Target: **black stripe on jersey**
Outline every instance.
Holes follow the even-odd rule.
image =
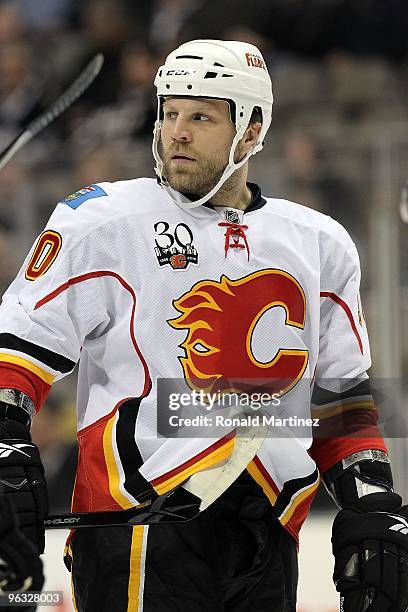
[[[140,474],[139,469],[144,462],[136,443],[135,436],[136,421],[142,397],[137,397],[124,402],[119,408],[119,415],[116,427],[116,443],[120,459],[125,475],[125,479],[124,486],[127,491],[140,502],[157,497],[157,494],[149,481]]]
[[[308,476],[287,481],[284,485],[278,497],[274,506],[274,513],[276,516],[280,516],[290,504],[293,496],[302,489],[312,486],[318,480],[318,470],[316,469],[313,473]]]
[[[61,355],[43,347],[37,345],[12,334],[8,333],[0,333],[0,349],[9,349],[18,351],[34,358],[40,361],[44,364],[57,371],[63,373],[68,373],[76,366],[75,362]]]
[[[370,380],[366,379],[358,383],[346,391],[339,393],[329,391],[315,384],[312,395],[312,404],[316,406],[322,406],[331,403],[341,403],[345,400],[356,399],[363,397],[367,398],[367,396],[371,397],[372,393],[370,385]]]

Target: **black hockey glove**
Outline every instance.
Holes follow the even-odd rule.
[[[42,569],[42,563],[32,543],[27,540],[18,528],[16,514],[11,502],[7,497],[0,495],[0,593],[6,591],[39,591],[43,588],[44,579]]]
[[[0,421],[0,486],[4,495],[10,499],[17,513],[19,527],[25,537],[32,542],[38,553],[44,553],[44,528],[43,521],[48,512],[48,498],[43,466],[38,450],[35,444],[31,442],[31,437],[27,428],[21,423],[11,420]]]
[[[345,612],[408,612],[408,506],[401,507],[401,496],[390,492],[368,494],[356,501],[353,507],[342,509],[334,520],[332,534],[332,546],[335,559],[335,565],[333,577],[337,590],[340,594],[340,611]]]

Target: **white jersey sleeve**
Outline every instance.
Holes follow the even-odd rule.
[[[381,434],[377,426],[378,417],[376,407],[371,393],[370,382],[366,371],[371,365],[369,342],[360,299],[360,264],[356,247],[343,227],[335,222],[334,227],[335,231],[327,242],[322,245],[321,300],[319,346],[319,352],[314,381],[311,406],[313,417],[319,419],[319,426],[315,431],[315,440],[310,453],[322,473],[348,456],[358,451],[372,448],[386,450]]]
[[[367,378],[365,373],[371,364],[370,351],[367,330],[363,315],[360,298],[360,282],[361,276],[359,258],[355,245],[343,227],[333,222],[335,232],[329,236],[325,236],[321,246],[322,252],[320,323],[319,352],[315,375],[316,381],[325,388],[329,388],[333,383],[345,388],[355,385],[355,379]]]
[[[5,293],[0,310],[0,337],[1,363],[38,377],[49,384],[71,371],[78,360],[85,338],[108,323],[108,315],[105,308],[100,278],[92,273],[100,266],[100,248],[95,244],[94,227],[101,223],[96,206],[89,205],[80,211],[70,207],[68,202],[58,204],[45,229],[40,235],[31,249],[16,278]],[[105,193],[101,187],[94,186],[95,190]],[[85,270],[88,276],[84,280]]]

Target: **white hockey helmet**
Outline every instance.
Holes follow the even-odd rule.
[[[157,118],[154,129],[153,152],[156,163],[155,170],[161,183],[177,203],[188,208],[193,208],[202,204],[212,198],[229,177],[253,155],[262,149],[264,140],[271,122],[273,98],[271,80],[264,60],[258,48],[251,44],[237,41],[207,40],[194,40],[181,45],[168,55],[164,65],[159,68],[155,80],[158,102]],[[185,201],[181,202],[175,191],[170,188],[163,176],[163,165],[158,148],[161,126],[162,103],[166,96],[179,96],[224,99],[234,104],[233,114],[236,130],[236,134],[231,146],[228,163],[217,185],[205,196],[193,202]],[[260,108],[262,113],[262,125],[256,145],[243,159],[235,164],[234,157],[236,147],[248,126],[255,107]]]

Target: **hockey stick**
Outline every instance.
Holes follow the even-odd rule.
[[[100,72],[104,61],[103,55],[99,53],[92,59],[78,77],[65,92],[61,94],[53,104],[31,121],[15,139],[0,154],[0,171],[17,152],[35,136],[59,116],[80,97],[85,90],[89,87]]]
[[[266,425],[251,425],[250,427],[237,427],[233,452],[224,464],[194,474],[181,486],[157,497],[155,500],[127,510],[62,514],[50,514],[44,522],[46,529],[63,529],[108,526],[182,522],[191,520],[213,503],[220,495],[226,491],[246,468],[258,451],[266,436],[268,429]]]

